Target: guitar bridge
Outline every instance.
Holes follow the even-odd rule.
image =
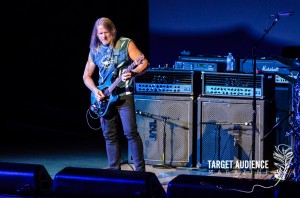
[[[94,113],[98,115],[100,114],[98,113],[99,111],[98,105],[99,107],[97,100],[95,103],[90,106],[90,110]]]

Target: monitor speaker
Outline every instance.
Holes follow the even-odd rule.
[[[188,96],[154,95],[135,95],[135,106],[137,114],[137,127],[143,142],[144,150],[144,156],[146,164],[159,164],[163,163],[165,157],[165,163],[175,166],[193,166],[196,156],[193,151],[196,147],[194,142],[196,139],[196,129],[193,123],[197,120],[195,115],[196,107],[196,103],[194,97]],[[132,163],[133,162],[130,149],[128,152],[128,161]]]
[[[110,170],[91,168],[70,167],[66,167],[55,175],[54,179],[53,190],[55,197],[97,197],[114,198],[118,197],[127,198],[143,198],[141,197],[150,198],[165,198],[166,194],[164,189],[155,174],[150,172],[144,172],[116,170]]]
[[[1,197],[6,194],[10,195],[27,196],[50,196],[52,193],[52,187],[53,181],[43,165],[37,164],[14,163],[8,162],[0,162],[0,193]]]
[[[220,197],[220,195],[223,197],[233,197],[254,198],[258,197],[271,198],[276,197],[274,192],[277,192],[275,188],[275,181],[271,180],[253,179],[240,178],[232,177],[225,177],[197,175],[179,175],[169,182],[168,187],[167,194],[167,198],[178,198],[176,197],[193,198],[198,196],[201,197]]]
[[[197,134],[198,138],[197,143],[198,153],[196,162],[204,165],[208,163],[208,160],[252,160],[252,139],[253,129],[252,125],[253,115],[253,100],[249,99],[198,97],[198,121]],[[255,141],[255,160],[269,160],[269,164],[272,164],[274,146],[275,144],[275,131],[269,133],[275,122],[275,106],[273,100],[256,100],[256,114]]]

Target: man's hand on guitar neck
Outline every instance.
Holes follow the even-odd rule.
[[[122,76],[122,81],[124,81],[129,80],[129,79],[134,77],[137,76],[138,73],[132,70],[132,71],[129,72],[123,71]]]

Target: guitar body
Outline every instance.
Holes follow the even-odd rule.
[[[92,106],[91,107],[92,111],[98,115],[98,116],[103,117],[107,116],[109,113],[109,112],[111,105],[117,101],[119,97],[113,93],[110,93],[108,89],[111,84],[113,74],[110,74],[106,80],[103,85],[98,86],[98,89],[102,91],[104,93],[105,97],[106,98],[100,101],[97,101],[93,92],[91,94],[91,102]]]
[[[114,103],[118,100],[119,96],[117,95],[111,95],[108,100],[99,101],[98,102],[94,96],[93,92],[91,95],[91,105],[90,109],[100,117],[105,117],[109,114],[111,106]]]

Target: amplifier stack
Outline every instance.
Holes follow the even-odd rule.
[[[201,72],[190,70],[156,69],[150,69],[140,76],[137,76],[135,80],[135,107],[137,115],[136,118],[138,129],[143,142],[144,149],[145,163],[155,165],[165,163],[175,166],[191,166],[195,165],[196,157],[196,132],[196,125],[193,124],[196,123],[196,96],[200,95],[201,85]],[[128,161],[132,162],[131,152],[128,149]]]
[[[206,165],[209,160],[251,160],[252,146],[252,139],[253,101],[254,91],[255,89],[256,107],[256,122],[255,147],[255,160],[268,160],[272,161],[272,153],[264,148],[273,148],[274,138],[275,134],[271,134],[269,138],[262,142],[261,140],[266,133],[270,130],[275,123],[274,96],[275,98],[275,75],[270,73],[262,74],[257,74],[255,80],[253,74],[240,73],[212,72],[202,72],[202,88],[201,97],[198,97],[198,112],[197,116],[198,120],[197,134],[198,138],[197,145],[198,149],[197,164]]]
[[[137,126],[143,142],[145,160],[146,164],[160,164],[165,163],[176,166],[196,166],[196,164],[205,164],[209,160],[251,160],[252,144],[252,122],[253,116],[252,102],[254,94],[257,100],[257,121],[256,125],[257,131],[255,138],[255,160],[269,160],[271,151],[264,148],[274,148],[274,134],[264,141],[259,140],[275,125],[275,103],[274,105],[276,76],[275,72],[267,72],[263,74],[256,74],[255,80],[247,65],[248,61],[243,66],[244,71],[238,72],[225,72],[226,62],[226,57],[205,57],[179,56],[173,68],[151,68],[142,75],[135,78],[135,107],[137,114]],[[128,153],[129,162],[132,162],[130,149]]]

